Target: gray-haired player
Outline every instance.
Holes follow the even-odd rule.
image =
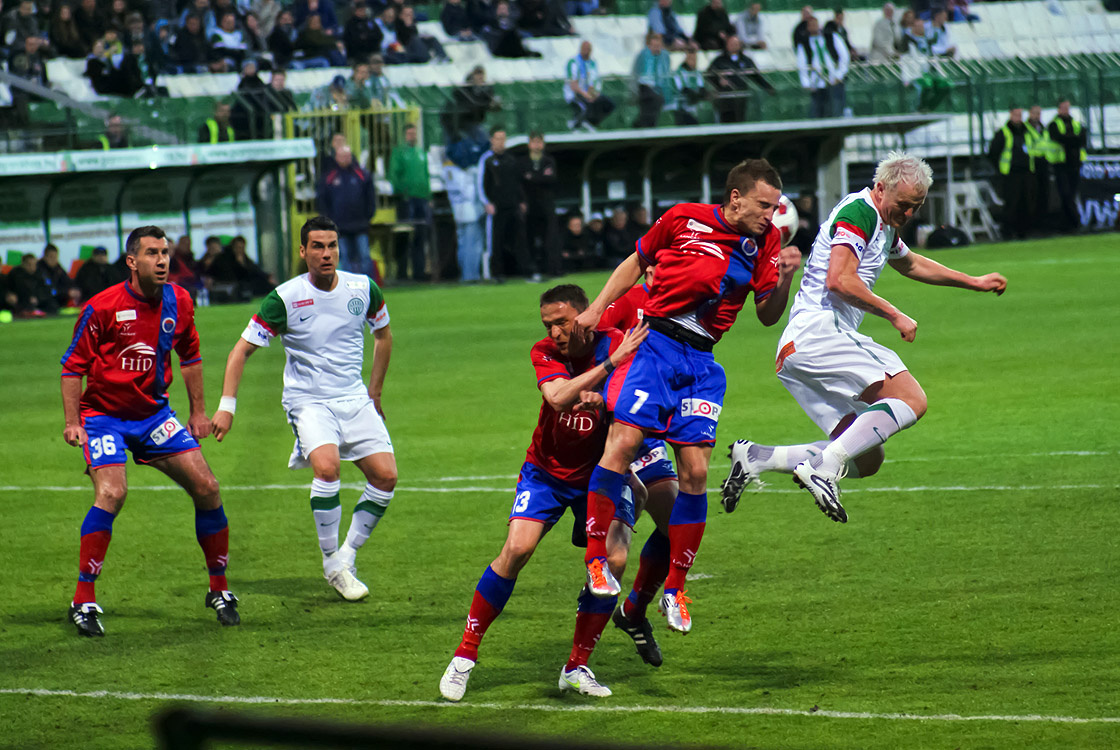
[[[845,196],[819,228],[786,328],[779,341],[776,363],[778,378],[814,422],[829,436],[829,440],[797,445],[765,446],[741,439],[731,446],[732,467],[722,486],[722,503],[727,513],[736,509],[742,490],[766,470],[793,474],[797,483],[809,491],[822,511],[835,521],[846,522],[847,515],[840,502],[839,479],[844,476],[870,476],[880,468],[884,454],[881,445],[894,434],[914,424],[926,412],[926,395],[896,353],[857,331],[866,311],[887,319],[908,343],[915,339],[918,323],[872,290],[886,264],[909,278],[926,283],[1002,294],[1008,281],[997,272],[975,277],[948,268],[908,249],[897,232],[921,208],[932,181],[932,170],[922,159],[896,150],[877,165],[873,187]]]

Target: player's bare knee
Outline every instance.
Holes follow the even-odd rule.
[[[313,474],[315,479],[326,482],[335,482],[340,480],[340,466],[319,466],[313,467]]]
[[[378,489],[385,492],[393,492],[397,484],[398,478],[397,470],[394,466],[391,470],[379,472],[369,483]]]
[[[191,495],[196,507],[202,510],[213,510],[221,505],[220,490],[219,482],[214,474],[210,473],[198,478],[191,489]]]
[[[926,414],[928,406],[927,398],[924,392],[919,389],[918,393],[907,397],[905,400],[907,404],[914,412],[916,419],[920,419]]]
[[[124,485],[100,485],[95,492],[95,506],[110,513],[117,514],[123,507],[127,494],[127,489]]]
[[[507,542],[496,562],[495,572],[507,578],[516,577],[520,571],[527,563],[535,550],[535,544],[531,545],[518,542]]]

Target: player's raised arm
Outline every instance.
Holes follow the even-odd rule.
[[[260,347],[249,342],[243,338],[239,338],[228,356],[223,381],[222,395],[219,405],[211,421],[213,433],[216,439],[221,442],[231,429],[234,415],[236,410],[236,397],[247,360]]]
[[[598,386],[618,366],[629,360],[648,334],[648,326],[643,323],[627,332],[620,343],[608,356],[591,369],[571,379],[561,378],[547,381],[541,384],[541,392],[547,403],[557,412],[566,411],[582,402],[581,393]]]
[[[793,279],[801,264],[801,253],[797,246],[791,245],[782,249],[779,254],[777,260],[778,279],[777,284],[763,299],[756,302],[756,313],[759,320],[764,326],[772,326],[780,320],[786,309]]]
[[[848,304],[887,319],[899,332],[904,341],[912,342],[916,335],[917,323],[895,307],[891,303],[875,294],[858,275],[859,259],[849,246],[842,244],[834,244],[831,248],[831,253],[826,282],[827,289]]]
[[[632,288],[642,276],[644,269],[637,252],[634,252],[617,267],[608,279],[600,293],[587,309],[580,313],[575,322],[576,329],[582,331],[590,331],[596,328],[602,315],[608,306]]]
[[[976,277],[949,268],[929,258],[911,251],[905,255],[888,261],[893,268],[905,276],[914,280],[933,285],[950,286],[984,292],[991,291],[1000,296],[1006,289],[1007,279],[998,273],[991,273]]]

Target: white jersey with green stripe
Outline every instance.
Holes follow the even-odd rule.
[[[367,275],[336,271],[338,282],[331,291],[323,291],[312,285],[308,273],[289,280],[268,294],[242,334],[244,340],[258,346],[268,346],[274,337],[279,336],[285,348],[286,359],[282,404],[286,410],[301,404],[369,395],[362,377],[364,350],[364,328],[374,331],[389,325],[389,316],[381,290]]]
[[[904,257],[910,251],[898,236],[897,230],[885,224],[871,200],[870,188],[846,196],[833,210],[826,221],[822,224],[816,237],[796,296],[790,312],[790,321],[799,314],[827,311],[834,313],[838,327],[855,331],[863,319],[864,311],[844,301],[827,289],[827,276],[833,246],[843,246],[851,250],[859,261],[857,274],[869,289],[873,288],[888,260]]]

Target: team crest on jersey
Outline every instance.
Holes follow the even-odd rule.
[[[175,326],[175,321],[172,317],[167,317],[162,320],[161,328],[164,333],[173,333]]]
[[[714,232],[712,228],[695,220],[690,218],[687,223],[686,228],[691,231],[705,233],[709,233]]]
[[[750,237],[742,237],[740,241],[740,248],[747,257],[755,257],[758,253],[758,246],[754,239]]]
[[[304,299],[295,301],[292,304],[293,309],[301,308],[307,306],[314,305],[314,299]]]
[[[352,297],[347,304],[347,308],[350,313],[356,316],[363,314],[364,306],[362,299],[356,297]]]

